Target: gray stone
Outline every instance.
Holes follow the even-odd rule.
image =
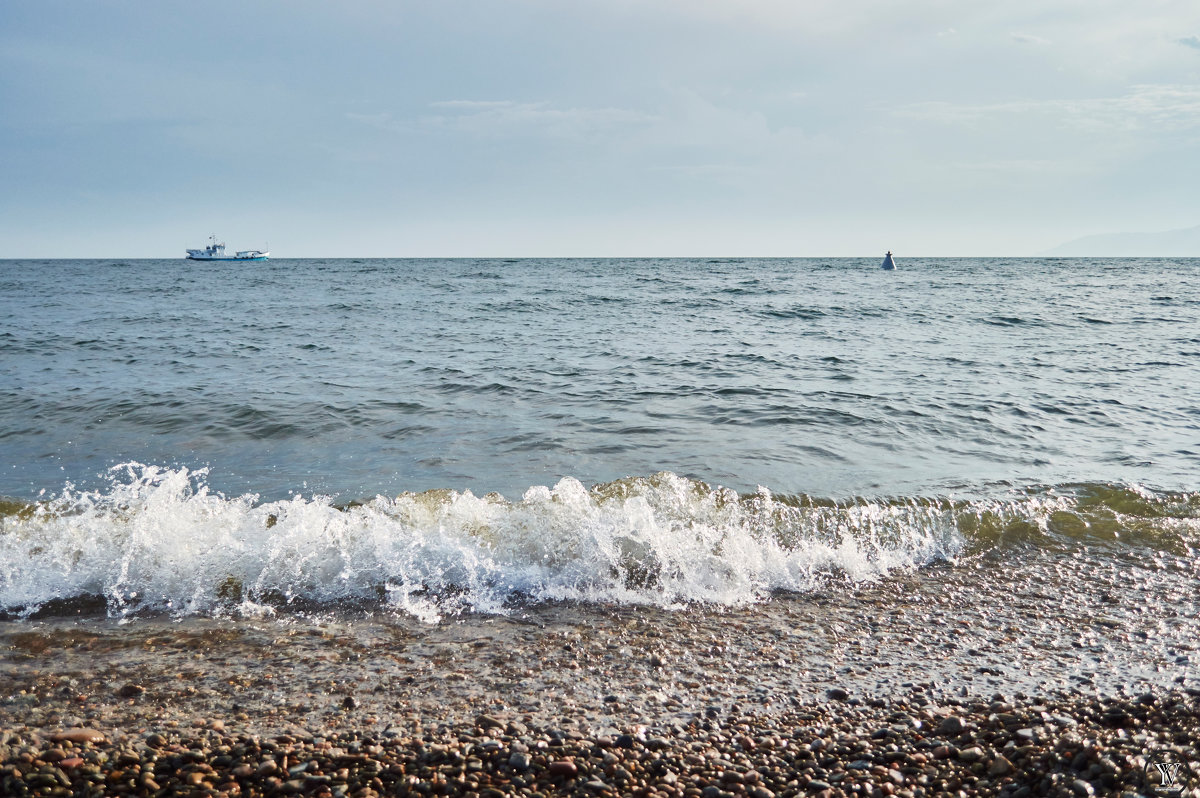
[[[979,761],[984,757],[984,753],[983,749],[977,746],[973,746],[959,751],[958,758],[962,761],[969,763],[973,763]]]
[[[956,736],[962,734],[966,727],[964,721],[960,718],[951,714],[942,720],[938,730],[942,734]]]

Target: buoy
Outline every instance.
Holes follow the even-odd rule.
[[[886,270],[895,270],[896,268],[892,253],[888,250],[881,265],[881,269]]]

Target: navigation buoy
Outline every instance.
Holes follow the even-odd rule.
[[[881,265],[881,269],[886,270],[896,270],[896,265],[892,253],[888,250]]]

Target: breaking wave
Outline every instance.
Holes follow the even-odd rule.
[[[288,607],[359,605],[390,608],[430,621],[464,612],[507,613],[528,602],[572,601],[680,607],[695,604],[738,606],[767,599],[775,591],[809,592],[835,581],[860,582],[981,551],[1012,546],[1115,545],[1141,544],[1191,556],[1200,507],[1192,494],[1161,495],[1137,488],[1096,485],[1034,490],[991,501],[957,501],[929,498],[836,501],[759,492],[745,495],[666,472],[587,487],[572,478],[528,489],[519,501],[446,489],[339,505],[319,496],[261,503],[255,494],[227,497],[209,490],[206,470],[169,469],[132,463],[113,468],[105,490],[84,493],[69,486],[59,495],[32,503],[0,502],[0,610],[9,617],[100,609],[117,618],[146,613],[257,615]]]

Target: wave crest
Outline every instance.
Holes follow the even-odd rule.
[[[56,603],[100,597],[111,616],[163,611],[179,615],[271,612],[276,606],[382,602],[430,621],[459,612],[507,612],[522,602],[556,600],[680,606],[692,603],[739,605],[761,600],[774,591],[808,591],[829,579],[870,580],[896,569],[954,557],[964,548],[951,505],[873,502],[823,506],[776,498],[766,488],[747,496],[668,473],[629,478],[588,488],[573,478],[529,489],[520,501],[443,489],[339,506],[321,496],[264,503],[252,494],[229,498],[208,490],[206,470],[170,469],[131,463],[114,468],[104,491],[76,492],[70,485],[55,499],[0,508],[0,606],[10,615],[27,616]]]

